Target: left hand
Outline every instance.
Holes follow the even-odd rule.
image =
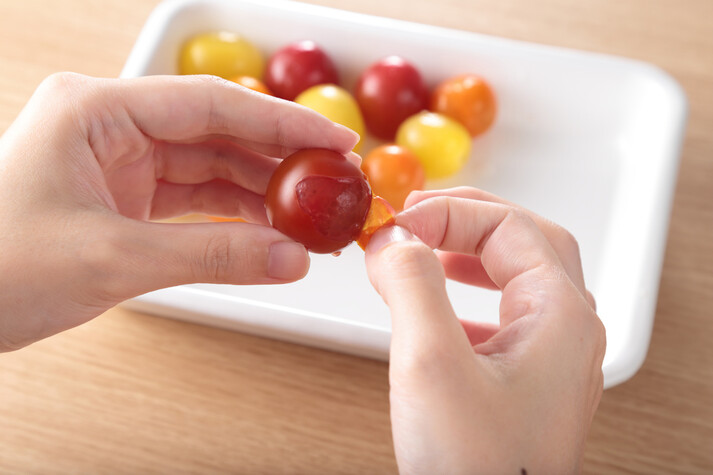
[[[301,106],[263,95],[214,77],[152,77],[124,80],[98,79],[61,72],[44,81],[0,143],[0,351],[14,349],[89,320],[123,300],[159,288],[193,282],[245,284],[283,283],[304,277],[310,262],[305,248],[268,226],[263,204],[267,181],[282,156],[302,147],[324,147],[348,154],[358,139],[354,133]],[[238,216],[252,223],[167,224],[146,221],[181,215],[192,212]]]

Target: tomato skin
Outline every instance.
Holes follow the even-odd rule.
[[[435,88],[431,96],[430,109],[435,112],[441,113],[458,121],[464,125],[473,138],[489,129],[496,117],[497,107],[495,95],[492,89],[484,79],[474,74],[464,74],[443,81]]]
[[[459,171],[464,165],[469,157],[471,145],[471,138],[466,128],[458,122],[441,114],[429,112],[421,112],[404,121],[397,132],[396,143],[411,150],[419,159],[423,165],[427,179],[445,178]]]
[[[222,31],[202,34],[196,36],[188,40],[183,46],[179,56],[179,74],[207,74],[219,76],[228,79],[243,75],[261,78],[264,70],[264,59],[260,51],[245,38],[235,33]]]
[[[368,178],[374,194],[383,197],[392,207],[398,211],[402,210],[405,200],[411,191],[423,189],[425,180],[425,172],[422,164],[416,155],[405,147],[393,144],[388,144],[377,147],[364,157],[361,166]]]
[[[359,237],[371,203],[372,194],[364,173],[355,165],[339,153],[325,149],[305,149],[296,152],[283,160],[271,177],[266,193],[265,204],[268,219],[273,227],[306,247],[309,251],[317,253],[334,253]]]
[[[395,224],[395,218],[396,210],[386,200],[379,196],[374,195],[364,224],[360,234],[357,239],[357,243],[364,251],[373,236],[379,229]]]
[[[265,81],[268,87],[278,97],[289,100],[294,100],[300,93],[313,86],[321,84],[339,84],[339,78],[337,70],[331,59],[322,48],[312,41],[306,40],[289,44],[272,55],[268,61],[265,74]]]
[[[353,149],[355,152],[359,152],[365,132],[364,120],[358,105],[352,95],[344,89],[338,86],[329,84],[314,86],[308,89],[295,98],[295,102],[318,112],[334,122],[338,123],[350,129],[359,134],[360,139]]]
[[[428,91],[417,68],[403,58],[396,56],[389,56],[373,64],[363,72],[357,81],[355,88],[355,96],[364,116],[367,129],[375,136],[384,140],[393,140],[398,127],[406,118],[428,107]]]

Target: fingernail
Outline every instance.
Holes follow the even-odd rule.
[[[294,242],[280,241],[271,244],[269,250],[267,272],[269,277],[274,279],[291,281],[300,279],[305,276],[309,267],[309,257],[307,252],[303,245]]]
[[[343,135],[349,135],[352,141],[351,148],[353,148],[358,143],[360,139],[360,135],[355,131],[341,124],[334,122],[335,128],[339,130]]]
[[[368,253],[375,253],[377,252],[387,245],[393,243],[413,240],[417,239],[409,230],[397,225],[392,225],[378,230],[372,237],[368,244],[366,249]]]
[[[349,152],[345,155],[348,160],[358,167],[360,167],[362,162],[362,157],[358,154],[352,151],[353,152]]]

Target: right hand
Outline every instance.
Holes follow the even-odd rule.
[[[366,250],[369,278],[391,310],[393,331],[390,354],[391,416],[395,451],[399,468],[403,473],[553,473],[578,472],[589,427],[601,396],[603,380],[601,367],[605,349],[605,330],[595,312],[593,298],[585,288],[578,247],[571,235],[559,226],[489,194],[469,187],[441,191],[412,193],[394,227],[377,231]],[[446,276],[477,286],[501,290],[500,326],[458,321],[445,290]],[[431,248],[443,250],[437,256]]]

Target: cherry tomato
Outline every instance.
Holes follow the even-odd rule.
[[[471,138],[465,127],[458,122],[441,114],[426,112],[422,112],[409,118],[402,124],[397,133],[396,143],[413,151],[424,166],[426,177],[430,179],[447,177],[459,171],[466,162],[470,152]]]
[[[331,59],[315,42],[306,40],[290,44],[276,52],[269,60],[266,68],[265,79],[268,86],[277,96],[289,100],[294,100],[300,93],[313,86],[321,84],[339,84],[337,71]]]
[[[374,194],[384,197],[397,211],[403,209],[404,202],[410,191],[423,189],[425,178],[424,168],[420,161],[413,152],[406,148],[398,145],[391,144],[380,146],[372,150],[363,160],[361,166],[368,178]]]
[[[371,204],[372,194],[364,173],[344,156],[334,151],[323,149],[305,149],[294,153],[282,161],[270,179],[267,189],[265,203],[268,218],[273,227],[303,245],[309,250],[316,253],[334,253],[359,237]]]
[[[263,73],[264,65],[264,60],[259,50],[245,38],[235,33],[222,31],[202,34],[194,37],[184,44],[180,54],[179,63],[179,74],[209,74],[219,76],[228,79],[243,75],[261,78]]]
[[[241,75],[243,76],[239,76],[231,78],[232,81],[243,86],[255,91],[263,93],[269,95],[273,95],[265,83],[256,78],[249,76]]]
[[[473,137],[482,133],[488,129],[495,119],[497,106],[495,96],[490,86],[480,77],[473,74],[466,74],[451,78],[439,84],[432,94],[430,107],[432,111],[444,114],[462,123]]]
[[[303,105],[318,112],[334,122],[338,123],[353,130],[362,138],[365,132],[364,121],[358,106],[352,95],[341,87],[333,85],[318,85],[310,88],[300,94],[295,100],[296,103]],[[361,138],[354,148],[354,151],[358,152],[362,142]]]
[[[355,88],[355,96],[364,116],[367,128],[374,136],[386,140],[393,140],[398,127],[406,118],[428,107],[428,92],[418,70],[409,62],[399,56],[389,56],[375,63],[365,70],[358,79]]]

